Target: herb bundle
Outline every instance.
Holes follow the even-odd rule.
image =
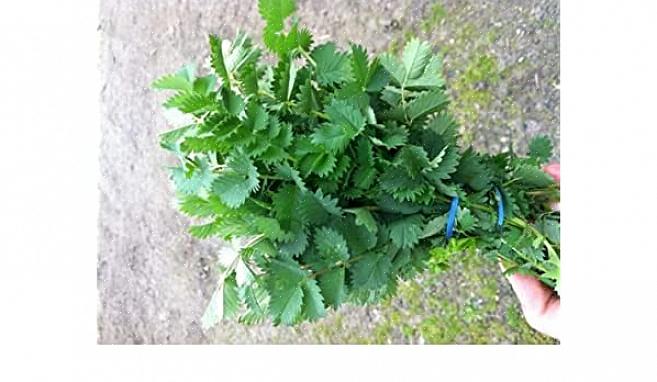
[[[508,152],[489,156],[458,146],[458,126],[450,114],[441,63],[428,44],[415,39],[406,44],[400,59],[386,53],[372,59],[363,47],[352,44],[345,52],[332,43],[314,44],[310,32],[293,20],[285,27],[295,8],[294,0],[259,0],[259,10],[266,23],[263,41],[277,59],[275,66],[264,62],[260,51],[243,32],[230,41],[214,36],[209,37],[211,74],[197,76],[191,65],[155,81],[153,87],[176,91],[164,104],[168,114],[175,113],[182,126],[161,135],[161,146],[177,156],[179,164],[170,171],[182,212],[200,221],[189,230],[197,238],[245,239],[244,244],[220,250],[221,278],[202,321],[207,328],[221,320],[235,318],[247,325],[271,318],[275,324],[290,325],[324,316],[328,308],[337,309],[343,302],[369,304],[394,293],[399,279],[406,279],[444,259],[444,255],[472,248],[491,258],[502,259],[509,271],[531,274],[558,290],[559,276],[559,213],[550,210],[549,203],[559,198],[558,185],[540,169],[551,157],[552,145],[545,136],[533,139],[527,158]]]

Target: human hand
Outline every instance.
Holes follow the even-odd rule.
[[[554,291],[533,276],[518,274],[514,274],[507,276],[520,302],[524,317],[530,326],[536,330],[553,338],[560,339],[561,331],[559,324],[560,299]],[[543,170],[550,175],[558,182],[560,182],[560,164],[549,164]],[[554,209],[559,209],[558,203]]]

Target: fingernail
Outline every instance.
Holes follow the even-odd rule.
[[[560,211],[560,203],[558,202],[554,202],[550,204],[551,209],[555,211]]]

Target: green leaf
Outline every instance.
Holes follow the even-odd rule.
[[[449,114],[445,113],[440,113],[429,120],[426,125],[426,130],[431,132],[439,136],[444,145],[455,145],[457,140],[457,129],[458,129],[456,121]]]
[[[185,113],[197,113],[214,109],[215,105],[214,99],[211,95],[201,94],[191,91],[182,91],[167,100],[163,105],[167,108],[175,108]]]
[[[225,62],[223,48],[223,42],[221,38],[215,35],[209,35],[210,55],[210,59],[211,65],[217,75],[230,87],[231,79],[229,75],[228,69]]]
[[[247,313],[240,317],[239,322],[248,325],[252,325],[260,323],[266,318],[267,310],[268,296],[267,291],[256,282],[243,286],[243,299],[248,309]]]
[[[283,240],[289,237],[282,229],[279,222],[274,218],[262,216],[258,216],[254,218],[253,223],[252,223],[258,232],[268,238],[274,240]]]
[[[189,216],[196,217],[207,217],[212,215],[225,213],[227,209],[216,197],[212,195],[206,199],[196,195],[184,195],[178,207],[181,211]]]
[[[377,245],[378,239],[376,234],[368,230],[365,226],[356,224],[354,217],[348,216],[343,219],[334,221],[332,225],[346,240],[352,254],[359,255],[371,250]]]
[[[402,104],[401,90],[395,88],[391,86],[387,86],[382,90],[380,97],[381,100],[387,103],[390,108],[384,114],[385,117],[393,122],[402,120],[403,115],[402,115],[401,111],[403,111],[400,106],[401,102]]]
[[[198,78],[194,81],[193,86],[194,91],[201,94],[208,95],[213,91],[216,84],[216,77],[210,74],[206,76]]]
[[[194,167],[188,170],[180,167],[171,168],[171,178],[175,185],[178,192],[189,195],[198,193],[202,190],[210,187],[213,179],[213,175],[206,160],[200,160],[197,167]]]
[[[367,53],[365,49],[361,45],[352,44],[351,47],[352,52],[351,57],[351,67],[355,82],[357,84],[361,87],[365,87],[369,78],[369,71]]]
[[[292,59],[290,58],[285,60],[281,60],[278,65],[275,72],[276,96],[282,102],[287,102],[291,100],[295,89],[297,74],[299,69]]]
[[[176,73],[176,75],[186,79],[188,82],[192,83],[194,82],[196,69],[194,64],[188,64],[179,69]]]
[[[406,70],[402,63],[398,59],[389,53],[385,53],[380,56],[380,60],[381,64],[400,87],[404,82],[406,74]]]
[[[223,287],[218,287],[213,293],[212,297],[205,310],[201,318],[201,323],[203,330],[207,330],[213,327],[220,322],[223,317]]]
[[[285,255],[293,257],[302,254],[307,248],[309,243],[308,238],[308,234],[305,228],[302,227],[299,222],[295,221],[293,228],[288,236],[285,241],[279,247],[281,253]]]
[[[473,190],[478,191],[485,189],[490,185],[491,180],[490,173],[483,163],[479,155],[475,154],[470,148],[462,156],[456,172],[451,176],[455,181],[470,186]]]
[[[253,46],[251,41],[246,34],[242,32],[238,32],[233,42],[231,43],[214,35],[210,35],[209,39],[210,51],[210,63],[215,72],[222,80],[225,88],[236,90],[238,87],[238,78],[243,77],[241,73],[243,69],[247,68],[257,60],[260,54],[259,50]]]
[[[417,78],[421,76],[431,57],[431,49],[427,42],[421,41],[416,38],[412,38],[405,46],[402,56],[402,60],[405,70],[405,74],[403,82],[405,84],[408,80]]]
[[[324,86],[342,83],[350,80],[352,75],[348,57],[343,53],[338,52],[334,43],[325,43],[312,50],[311,57],[316,65],[316,73],[319,84]]]
[[[351,157],[346,155],[342,155],[339,159],[332,173],[328,179],[335,181],[340,181],[343,175],[347,173],[351,167],[351,161],[352,163]]]
[[[436,181],[433,185],[435,186],[436,190],[447,196],[452,197],[460,196],[458,191],[462,192],[460,188],[457,186],[453,185],[449,185],[449,186],[445,184],[441,181]]]
[[[326,304],[336,309],[341,305],[344,300],[346,295],[345,284],[345,268],[341,267],[338,267],[320,275],[318,279],[320,288]]]
[[[189,231],[190,235],[196,238],[201,239],[205,239],[209,237],[214,236],[220,233],[223,228],[222,224],[217,221],[213,221],[205,224],[191,226],[188,231]]]
[[[405,170],[410,177],[414,177],[420,174],[422,170],[430,166],[426,151],[422,147],[410,145],[407,145],[400,150],[395,157],[394,164]]]
[[[304,157],[300,164],[300,169],[306,174],[310,173],[314,173],[323,178],[327,176],[334,170],[337,160],[334,153],[327,152],[316,152]]]
[[[238,311],[239,307],[241,303],[238,291],[235,274],[234,273],[225,279],[223,289],[223,319],[230,319],[235,317]]]
[[[418,196],[430,190],[429,184],[421,177],[411,177],[404,169],[397,167],[390,167],[385,171],[380,179],[379,185],[384,192],[391,193],[394,198],[400,201],[415,201]]]
[[[334,100],[326,107],[325,112],[328,116],[329,120],[334,124],[343,127],[350,136],[353,137],[362,132],[365,125],[365,118],[359,109],[357,105],[350,101],[342,100]]]
[[[368,189],[375,181],[378,174],[375,168],[367,165],[359,166],[354,173],[353,180],[354,186],[360,189]]]
[[[285,229],[289,229],[291,227],[292,221],[299,219],[300,215],[296,212],[301,195],[301,193],[297,187],[287,184],[279,189],[276,193],[272,195],[272,203],[274,212],[277,218]]]
[[[407,129],[394,123],[392,123],[385,126],[384,134],[382,138],[380,139],[374,137],[370,137],[371,141],[376,145],[385,147],[391,149],[401,146],[407,143],[409,133]]]
[[[420,239],[428,238],[437,234],[444,232],[445,227],[447,219],[447,215],[441,215],[429,221],[424,227],[420,235]]]
[[[190,91],[194,90],[192,82],[185,76],[176,73],[163,76],[159,78],[153,82],[152,87],[156,89],[180,90],[183,91]]]
[[[324,303],[324,299],[321,293],[321,289],[317,284],[317,280],[306,278],[302,284],[303,296],[303,316],[311,321],[321,318],[326,314]]]
[[[243,99],[230,89],[224,88],[222,91],[222,97],[224,105],[227,111],[235,115],[240,115],[245,108],[245,104]]]
[[[349,212],[354,213],[355,217],[355,222],[357,225],[361,225],[367,228],[370,232],[374,233],[378,233],[378,227],[376,221],[371,213],[368,209],[364,208],[356,208],[352,209],[345,210]]]
[[[272,52],[276,53],[280,56],[287,54],[285,40],[285,36],[281,32],[284,28],[284,20],[288,17],[295,11],[295,4],[293,0],[258,0],[258,6],[259,12],[266,23],[263,38],[265,44]]]
[[[460,212],[457,218],[458,224],[458,229],[463,232],[468,232],[475,228],[476,220],[475,216],[471,213],[469,209],[465,208],[460,210]]]
[[[247,107],[245,125],[254,131],[257,131],[266,129],[268,125],[269,116],[263,107],[255,103],[250,103]]]
[[[342,209],[337,206],[337,199],[332,198],[328,195],[324,196],[322,191],[318,189],[314,193],[308,192],[304,193],[299,203],[296,207],[304,218],[304,220],[313,224],[322,224],[333,217],[338,217],[342,216]]]
[[[290,31],[282,40],[280,44],[279,52],[286,54],[297,55],[295,54],[302,51],[307,53],[313,42],[312,36],[309,30],[305,28],[299,28],[295,21],[293,21]]]
[[[418,214],[410,215],[394,221],[389,224],[390,238],[395,245],[399,248],[412,248],[418,243],[423,230],[423,225],[422,216]]]
[[[298,263],[292,260],[288,260],[284,261],[273,259],[269,266],[269,276],[267,285],[270,298],[269,310],[275,323],[281,323],[287,325],[295,323],[302,309],[304,293],[301,284],[306,276],[305,272],[300,268]]]
[[[371,143],[365,139],[361,138],[357,141],[356,150],[356,159],[359,164],[364,165],[372,166],[374,163],[373,151]]]
[[[259,183],[257,170],[249,158],[242,151],[236,151],[228,159],[226,167],[216,178],[213,183],[213,192],[228,206],[234,208],[243,204],[251,193],[259,188]]]
[[[196,125],[187,125],[182,127],[162,133],[160,136],[160,146],[165,149],[173,152],[178,155],[181,155],[180,148],[180,144],[183,139],[194,132]],[[177,111],[179,113],[184,116],[185,115]]]
[[[224,275],[219,282],[211,298],[201,319],[202,329],[207,330],[219,323],[223,319],[229,319],[235,316],[239,307],[240,302],[234,272],[228,276]]]
[[[320,111],[320,106],[317,93],[313,87],[311,78],[307,78],[305,83],[300,84],[299,89],[297,96],[298,102],[297,107],[300,112],[307,115],[311,115],[313,111]]]
[[[412,121],[424,116],[441,110],[447,105],[448,99],[445,93],[441,90],[436,90],[422,93],[416,98],[408,104],[406,111],[408,118]]]
[[[437,165],[428,171],[424,171],[424,175],[436,185],[443,185],[442,180],[449,179],[451,174],[455,172],[459,164],[460,155],[456,147],[446,147],[441,159]]]
[[[446,84],[442,76],[442,67],[441,60],[436,56],[432,56],[425,67],[423,72],[419,77],[406,79],[405,88],[408,89],[412,89],[416,90],[425,89],[432,89],[441,88]]]
[[[283,283],[278,283],[270,293],[271,294],[270,311],[275,321],[288,325],[292,325],[296,321],[297,317],[300,313],[303,302],[303,291],[299,284]]]
[[[543,233],[552,243],[559,244],[560,242],[560,226],[559,222],[553,219],[548,218],[544,218],[537,222],[536,225],[537,229]]]
[[[543,164],[548,162],[552,155],[553,147],[551,142],[549,138],[545,136],[536,136],[530,141],[529,148],[529,156],[537,160],[538,164]]]
[[[390,79],[388,73],[385,69],[380,63],[380,59],[376,58],[371,62],[368,74],[368,80],[366,88],[366,91],[371,92],[380,92],[388,83]]]
[[[320,255],[328,264],[332,265],[339,261],[345,261],[350,257],[347,242],[341,234],[331,228],[325,226],[316,229],[314,237],[316,249]]]
[[[520,165],[516,170],[513,177],[517,178],[519,183],[525,186],[532,188],[544,188],[550,186],[554,184],[554,180],[547,174],[539,168],[533,166],[525,165]]]
[[[425,172],[430,171],[431,168],[438,168],[443,160],[446,154],[447,150],[449,146],[444,146],[442,150],[429,162],[429,168],[424,168]]]
[[[404,49],[401,62],[390,54],[383,54],[381,57],[381,63],[394,80],[398,86],[407,89],[434,89],[444,86],[444,81],[441,76],[442,66],[440,60],[437,56],[431,54],[431,50],[429,46],[426,42],[421,42],[417,39],[413,39],[407,43]]]
[[[257,66],[255,62],[251,62],[246,64],[245,64],[241,71],[236,74],[236,79],[240,89],[245,96],[258,96],[260,89],[260,74],[258,70]]]
[[[311,135],[313,144],[324,146],[328,150],[334,152],[340,152],[344,150],[353,137],[353,133],[349,131],[343,126],[331,124],[323,124]]]
[[[190,216],[197,217],[206,217],[214,214],[215,213],[213,209],[209,203],[204,199],[198,196],[194,195],[189,195],[184,198],[181,202],[179,208],[182,212]]]
[[[299,171],[298,171],[287,164],[279,164],[277,167],[277,175],[283,177],[284,179],[293,181],[297,186],[300,189],[304,191],[307,189],[302,177],[300,175]]]
[[[390,257],[385,254],[376,253],[374,252],[353,263],[350,268],[352,285],[358,289],[377,289],[388,282],[392,265]]]

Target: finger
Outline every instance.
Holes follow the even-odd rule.
[[[543,169],[546,173],[552,177],[558,183],[560,183],[560,164],[558,163],[551,163],[553,164],[546,165]],[[560,211],[560,206],[559,202],[555,202],[550,205],[552,209],[556,211]]]
[[[560,212],[560,203],[558,202],[551,202],[550,204],[550,208],[554,211]]]
[[[518,274],[512,274],[508,278],[519,300],[524,315],[530,325],[538,331],[558,339],[558,333],[557,318],[560,307],[560,300],[551,289],[537,279],[531,276]]]
[[[553,177],[554,180],[558,183],[560,183],[560,164],[558,163],[551,163],[553,164],[546,165],[543,170],[549,175]]]
[[[523,308],[532,313],[539,314],[543,312],[546,306],[546,303],[552,295],[552,291],[548,287],[532,276],[519,274],[514,274],[508,276],[509,280]]]

